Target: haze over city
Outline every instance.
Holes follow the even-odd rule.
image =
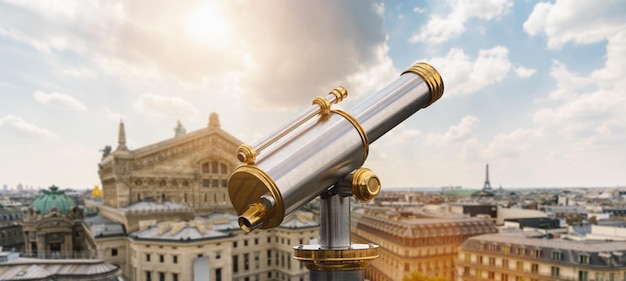
[[[626,186],[626,94],[626,48],[626,1],[503,1],[320,1],[308,2],[206,1],[163,2],[69,1],[0,1],[0,9],[0,131],[0,184],[45,187],[54,184],[63,188],[89,188],[100,182],[97,172],[103,146],[116,147],[119,121],[124,120],[129,149],[138,148],[173,137],[177,119],[189,132],[206,127],[210,112],[218,112],[222,128],[245,143],[253,143],[310,105],[311,99],[343,84],[350,94],[340,107],[348,110],[368,95],[385,86],[416,61],[425,61],[439,70],[446,86],[442,100],[420,111],[372,145],[366,165],[377,173],[386,187],[483,186],[485,164],[490,163],[491,184],[495,187],[519,187]]]

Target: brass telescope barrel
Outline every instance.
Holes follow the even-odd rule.
[[[285,217],[327,190],[339,181],[363,165],[368,155],[369,145],[417,111],[430,105],[442,96],[444,86],[440,75],[433,67],[425,63],[417,63],[408,69],[389,85],[363,101],[347,112],[330,108],[330,104],[338,102],[348,94],[343,87],[335,89],[325,98],[317,98],[313,101],[314,107],[306,110],[286,125],[253,146],[243,145],[238,149],[238,158],[243,164],[235,169],[230,178],[228,184],[230,199],[239,216],[239,225],[246,232],[259,228],[272,228],[280,225]]]

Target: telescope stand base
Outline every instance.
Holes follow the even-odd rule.
[[[364,270],[372,260],[378,257],[378,245],[370,244],[352,244],[348,249],[322,249],[320,245],[301,245],[294,247],[294,258],[302,262],[310,271],[310,279],[314,281],[333,280],[342,280],[355,281],[364,280]]]

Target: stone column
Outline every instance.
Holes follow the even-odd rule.
[[[73,247],[72,238],[72,234],[71,232],[65,234],[64,244],[62,248],[62,251],[64,251],[63,256],[67,258],[73,258]]]
[[[37,246],[37,257],[40,258],[45,258],[45,255],[47,251],[46,247],[44,234],[37,234],[36,242]]]

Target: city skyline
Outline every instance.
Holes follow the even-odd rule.
[[[384,187],[427,187],[456,186],[482,188],[488,162],[492,187],[613,187],[626,185],[625,159],[626,143],[626,97],[622,92],[626,85],[626,19],[620,13],[626,9],[624,1],[584,2],[558,0],[546,2],[497,0],[486,2],[456,1],[372,1],[295,3],[278,1],[269,3],[200,1],[139,3],[135,2],[65,1],[0,2],[0,89],[4,98],[0,106],[1,185],[26,185],[46,188],[54,184],[63,188],[90,188],[100,183],[96,169],[105,145],[117,146],[118,123],[124,119],[128,148],[140,148],[172,137],[178,119],[189,132],[206,127],[211,111],[219,114],[222,129],[246,143],[253,143],[307,107],[313,98],[343,84],[350,94],[340,107],[348,110],[368,95],[386,85],[417,60],[427,62],[440,71],[446,88],[442,100],[420,111],[372,145],[366,165],[379,175]]]

